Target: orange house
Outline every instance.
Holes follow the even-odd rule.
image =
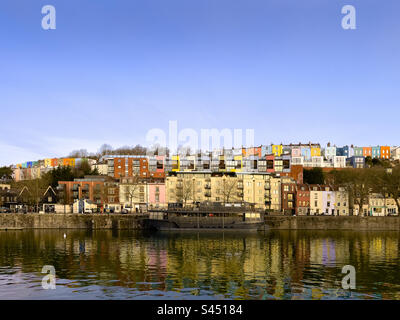
[[[250,148],[242,148],[242,155],[245,157],[252,156],[256,156],[260,157],[262,156],[261,147],[252,147]]]
[[[380,155],[382,159],[390,159],[391,155],[391,151],[389,146],[381,146],[380,149]]]
[[[51,158],[51,167],[57,167],[58,165],[58,159],[57,158],[53,158],[52,160]]]
[[[68,166],[75,167],[75,158],[64,158],[63,160],[63,164],[64,166]]]
[[[368,156],[372,157],[372,147],[363,147],[363,155],[364,157],[368,157]]]

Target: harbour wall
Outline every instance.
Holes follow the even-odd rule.
[[[11,229],[122,229],[139,230],[143,228],[142,217],[134,215],[116,214],[44,214],[30,213],[26,214],[16,213],[2,214],[0,216],[0,230]],[[264,230],[355,230],[387,230],[400,231],[400,217],[369,217],[347,216],[266,216]]]
[[[142,218],[137,216],[120,214],[45,214],[29,213],[25,214],[17,213],[11,213],[9,214],[0,214],[0,230],[9,229],[141,229],[141,224]]]
[[[290,230],[351,230],[355,231],[362,230],[387,230],[400,231],[400,217],[386,216],[388,217],[374,217],[370,216],[366,217],[352,216],[265,216],[265,230],[271,229]]]

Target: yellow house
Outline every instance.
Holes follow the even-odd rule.
[[[236,165],[235,169],[234,169],[230,171],[237,172],[242,172],[243,164],[243,157],[240,155],[236,155],[238,156],[234,156],[234,160],[236,164]]]
[[[321,156],[321,151],[320,147],[311,147],[311,154],[312,158],[314,156]]]
[[[276,156],[281,156],[281,155],[283,151],[283,146],[281,145],[272,145],[272,153]]]
[[[46,158],[45,160],[44,158],[44,166],[47,167],[51,167],[52,165],[51,164],[52,162],[50,158]]]
[[[178,155],[174,155],[176,156],[172,156],[172,171],[180,171],[180,159]]]

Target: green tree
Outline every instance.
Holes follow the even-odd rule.
[[[11,168],[12,167],[2,166],[4,167],[0,167],[0,179],[12,179],[12,175],[13,171]]]
[[[55,188],[57,187],[59,181],[73,181],[75,177],[75,175],[71,167],[67,166],[60,166],[50,171],[44,175],[43,174],[43,178],[47,179],[52,187]]]
[[[304,183],[309,184],[324,184],[325,182],[325,176],[322,170],[322,168],[318,167],[311,169],[307,169],[303,171],[303,179]]]

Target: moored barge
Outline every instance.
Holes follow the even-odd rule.
[[[263,226],[264,220],[264,212],[255,210],[254,207],[246,203],[240,203],[238,204],[228,204],[198,205],[194,207],[185,207],[171,206],[167,209],[149,210],[149,218],[143,221],[145,229],[150,229],[162,231],[171,230],[171,231],[182,230],[256,230]]]

